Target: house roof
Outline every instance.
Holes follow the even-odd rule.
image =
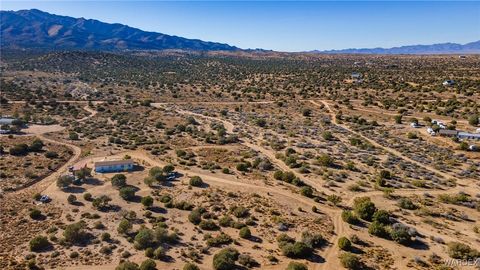
[[[11,125],[15,119],[13,118],[2,118],[4,117],[0,118],[0,124],[3,125]]]
[[[460,132],[456,130],[440,129],[439,132],[439,134],[446,135],[456,135]]]
[[[124,165],[133,164],[133,160],[129,159],[125,160],[121,160],[103,161],[95,162],[94,165],[95,167],[102,166],[107,166],[120,165]]]
[[[459,131],[458,135],[461,136],[467,137],[480,138],[480,134],[476,133],[460,132]]]

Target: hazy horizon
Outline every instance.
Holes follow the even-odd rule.
[[[39,9],[52,14],[93,19],[109,23],[120,23],[143,30],[201,40],[225,43],[244,49],[261,49],[292,52],[318,50],[335,50],[353,48],[386,48],[410,45],[425,45],[450,42],[464,44],[480,39],[480,3],[476,2],[345,2],[167,2],[140,1],[57,2],[2,1],[0,10]]]

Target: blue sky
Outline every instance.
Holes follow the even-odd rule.
[[[390,47],[403,45],[426,44],[449,42],[466,43],[480,39],[480,2],[472,1],[424,1],[420,2],[408,1],[401,2],[389,1],[344,1],[330,2],[326,1],[292,2],[259,1],[241,2],[231,1],[195,2],[123,1],[0,1],[1,10],[14,10],[36,8],[55,14],[95,19],[112,23],[120,23],[145,30],[191,38],[227,43],[242,48],[260,48],[284,51],[298,51],[374,47]]]

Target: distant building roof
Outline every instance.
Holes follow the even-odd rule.
[[[463,132],[459,132],[458,135],[460,137],[466,138],[464,137],[471,138],[480,139],[480,134],[478,133],[473,133]]]
[[[456,130],[440,129],[439,132],[440,135],[444,135],[455,136],[460,132]]]
[[[14,118],[0,118],[0,125],[10,125],[14,122],[13,121],[17,120]]]
[[[125,160],[121,160],[103,161],[95,162],[94,165],[95,167],[104,166],[122,165],[124,165],[133,164],[133,160],[129,159]]]

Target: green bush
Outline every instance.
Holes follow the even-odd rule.
[[[202,181],[201,177],[197,176],[194,176],[190,178],[189,182],[190,186],[201,187],[203,184],[203,179]]]
[[[199,210],[197,209],[195,209],[191,211],[188,217],[189,221],[194,224],[197,225],[202,221],[201,216],[201,214]]]
[[[44,250],[50,246],[51,245],[46,236],[37,236],[30,240],[29,245],[31,251],[38,252]]]
[[[200,268],[196,265],[192,263],[186,263],[182,269],[185,270],[200,270]]]
[[[338,245],[340,249],[345,250],[347,251],[351,249],[351,243],[349,239],[345,237],[342,237],[338,239]]]
[[[306,258],[310,256],[312,252],[312,249],[306,244],[302,242],[296,242],[294,243],[289,243],[285,244],[282,248],[282,253],[286,256],[290,258]]]
[[[369,234],[384,238],[388,237],[388,233],[383,224],[375,221],[369,225],[368,230]]]
[[[153,270],[157,269],[156,266],[156,265],[155,261],[151,259],[146,259],[148,260],[143,261],[140,266],[139,270]]]
[[[140,249],[144,249],[153,246],[155,240],[154,235],[152,230],[147,228],[141,228],[136,235],[134,239],[135,243],[134,241],[135,248]]]
[[[249,228],[248,227],[245,227],[241,228],[239,232],[239,236],[242,238],[247,239],[251,237],[251,232]]]
[[[352,211],[348,210],[343,210],[341,216],[342,216],[342,220],[350,224],[356,224],[358,223],[358,219],[354,213]]]
[[[85,224],[83,221],[79,221],[79,222],[67,225],[64,230],[63,235],[65,238],[65,240],[71,243],[80,243],[85,241],[87,237],[87,234],[84,229],[85,228]]]
[[[126,219],[122,219],[119,224],[117,229],[118,233],[123,234],[127,234],[132,228],[132,224]]]
[[[371,220],[373,216],[377,209],[374,203],[370,201],[370,198],[366,197],[355,198],[353,208],[358,217],[365,220]]]
[[[308,268],[305,264],[297,262],[293,262],[293,261],[289,263],[286,269],[287,270],[308,270]]]
[[[126,176],[123,174],[116,174],[112,177],[111,182],[112,186],[113,186],[117,188],[122,188],[126,186]]]
[[[36,220],[41,218],[42,216],[42,214],[40,210],[38,209],[34,208],[30,210],[29,214],[30,218],[31,218]]]
[[[233,242],[233,239],[228,235],[224,233],[221,233],[217,236],[208,238],[206,242],[209,247],[219,247],[225,245],[227,245]]]
[[[411,239],[411,236],[408,231],[408,227],[400,225],[400,226],[392,226],[391,230],[390,231],[390,238],[394,241],[398,243],[403,244],[405,245],[410,243]],[[399,225],[400,224],[393,224],[395,225]]]
[[[146,197],[142,197],[141,201],[142,205],[143,205],[148,208],[149,207],[153,205],[153,201],[154,201],[152,197],[150,196],[144,196]]]
[[[138,264],[128,261],[126,261],[121,263],[114,269],[117,270],[139,270],[139,268]]]
[[[216,254],[214,255],[213,260],[213,268],[216,270],[230,270],[235,268],[235,263],[238,259],[239,255],[239,253],[236,249],[232,248],[225,248],[220,251]]]
[[[390,215],[388,211],[382,210],[378,210],[378,211],[374,213],[372,220],[384,225],[386,225],[390,224]]]
[[[159,246],[161,247],[157,247],[154,252],[154,258],[157,259],[161,259],[165,257],[166,255],[166,251],[163,247]]]
[[[309,198],[313,197],[313,189],[309,186],[305,186],[301,188],[300,193],[302,195],[306,197],[310,197]]]
[[[404,209],[413,210],[417,209],[417,206],[413,203],[411,199],[407,198],[401,198],[398,203],[399,207],[400,207]]]
[[[213,220],[203,220],[199,223],[199,227],[203,230],[218,230],[219,228]]]
[[[348,253],[343,253],[339,256],[342,266],[348,269],[359,269],[361,265],[360,259],[357,256],[347,252]]]
[[[448,252],[449,256],[455,259],[474,260],[480,257],[480,252],[463,243],[457,242],[450,242],[447,244],[448,248]]]
[[[120,197],[121,197],[125,200],[129,201],[135,198],[135,194],[136,192],[135,188],[128,186],[120,189],[119,192]]]

